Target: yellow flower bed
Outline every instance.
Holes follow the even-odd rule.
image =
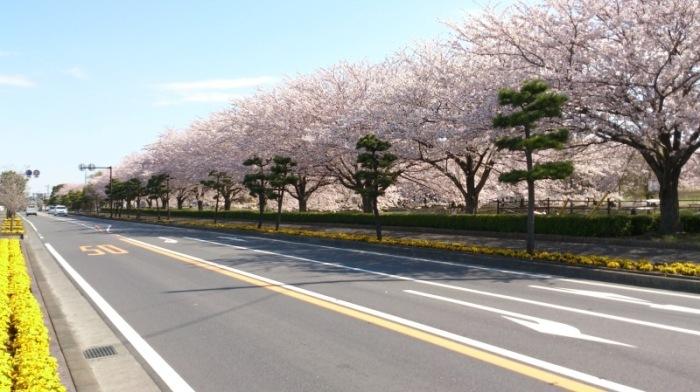
[[[383,241],[378,241],[374,235],[289,228],[280,228],[278,232],[271,228],[264,227],[259,229],[253,224],[213,223],[194,220],[179,220],[176,224],[193,227],[217,229],[250,231],[337,240],[348,240],[379,244],[426,248],[454,251],[475,254],[512,257],[521,259],[608,268],[669,275],[700,276],[700,264],[689,261],[661,262],[654,262],[642,259],[638,260],[612,257],[608,256],[585,255],[557,252],[538,251],[533,254],[529,254],[525,251],[506,248],[475,245],[453,242],[392,237],[384,237]]]
[[[10,312],[8,286],[8,265],[9,257],[8,240],[4,239],[0,239],[0,391],[10,391],[12,384],[11,380],[12,374],[12,357],[9,350],[10,340],[9,331],[10,333]]]
[[[4,280],[0,279],[0,302],[4,301],[7,316],[0,312],[0,327],[4,328],[0,334],[0,338],[7,336],[6,342],[0,349],[4,361],[0,366],[0,388],[10,383],[11,387],[0,390],[17,392],[42,391],[65,391],[57,372],[57,361],[50,355],[48,331],[45,326],[40,306],[31,292],[31,283],[22,254],[19,239],[0,239],[0,275],[5,276]],[[9,318],[7,325],[2,325],[2,317]],[[7,358],[10,358],[9,377],[7,370]],[[6,292],[2,293],[4,281],[6,284]]]
[[[20,218],[5,218],[0,226],[0,234],[13,235],[19,235],[24,234],[24,228],[22,222]]]

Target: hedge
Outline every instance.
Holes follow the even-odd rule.
[[[0,234],[18,234],[20,235],[24,233],[24,228],[22,222],[19,218],[5,218],[0,226]]]
[[[558,216],[536,216],[536,232],[540,234],[594,237],[620,237],[640,235],[652,232],[658,227],[658,217],[647,215],[618,215],[606,216],[562,215]],[[459,215],[408,213],[386,213],[381,216],[381,223],[387,226],[432,228],[458,230],[521,233],[526,232],[526,217],[522,215]],[[374,224],[373,215],[350,212],[326,213],[314,212],[283,212],[282,222],[291,223],[304,223],[357,224],[370,225]],[[220,211],[218,217],[223,220],[232,220],[255,221],[259,217],[255,211],[234,210],[232,211]],[[213,219],[215,213],[210,210],[201,211],[193,210],[170,210],[171,217]],[[700,233],[700,215],[682,215],[684,232]],[[275,213],[264,213],[264,220],[272,222],[275,218]],[[156,215],[156,210],[144,209],[140,212],[145,215]],[[159,215],[164,216],[164,211],[160,210]],[[131,214],[136,213],[132,209]]]
[[[6,325],[1,325],[3,332],[0,337],[6,336],[7,340],[0,350],[5,361],[0,366],[0,386],[12,385],[4,390],[18,392],[41,391],[54,392],[65,392],[65,387],[61,384],[56,360],[50,355],[48,331],[44,324],[42,313],[39,305],[31,292],[31,283],[21,251],[19,240],[13,239],[0,239],[0,275],[6,276],[6,280],[0,280],[0,291],[3,283],[7,282],[6,294],[0,293],[0,302],[5,301],[3,308],[9,310],[9,321]],[[0,317],[6,317],[5,313],[0,313]],[[10,357],[10,366],[6,364]],[[8,320],[7,317],[0,322]]]
[[[10,391],[12,386],[12,357],[9,350],[10,344],[10,309],[8,287],[8,269],[9,255],[8,240],[4,239],[0,239],[0,391]]]

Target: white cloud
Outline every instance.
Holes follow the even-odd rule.
[[[154,106],[162,107],[169,106],[173,106],[185,103],[194,102],[205,103],[220,102],[225,103],[242,96],[240,94],[221,92],[194,92],[192,93],[185,94],[173,99],[161,99],[154,102]]]
[[[87,74],[82,68],[76,66],[71,68],[64,70],[64,73],[76,79],[83,80],[88,79],[88,75]]]
[[[20,75],[4,75],[0,74],[0,86],[3,85],[17,87],[32,87],[36,85],[36,83],[24,76]]]
[[[161,90],[177,92],[183,92],[199,90],[224,90],[246,88],[254,87],[275,82],[276,78],[269,76],[261,76],[257,77],[230,79],[216,79],[195,81],[179,82],[175,82],[160,84],[159,87]]]
[[[239,94],[220,92],[200,92],[186,95],[183,97],[183,101],[190,102],[228,102],[234,99],[241,97],[241,95]]]
[[[161,98],[154,102],[154,106],[172,106],[187,103],[205,103],[220,102],[225,103],[242,96],[241,92],[233,90],[249,89],[276,82],[277,78],[270,76],[260,76],[256,77],[231,79],[215,79],[191,81],[163,83],[155,86],[157,89],[169,95]]]

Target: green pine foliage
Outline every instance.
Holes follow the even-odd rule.
[[[252,168],[252,172],[245,175],[243,180],[243,184],[248,190],[250,195],[258,199],[258,229],[262,226],[264,212],[269,200],[276,198],[271,184],[270,183],[269,166],[271,162],[270,159],[264,159],[258,156],[254,156],[242,162],[244,166]]]
[[[271,188],[271,193],[270,198],[277,201],[277,218],[275,224],[275,229],[279,231],[279,227],[281,220],[283,199],[286,192],[287,194],[287,187],[295,185],[299,181],[299,177],[295,175],[293,171],[297,164],[291,158],[282,156],[275,156],[272,160],[273,165],[272,166],[268,177]]]
[[[493,120],[493,125],[498,128],[512,129],[518,132],[518,136],[508,136],[497,140],[496,145],[501,150],[524,152],[526,163],[526,169],[516,169],[502,173],[499,177],[499,181],[511,184],[515,184],[523,181],[527,182],[528,189],[527,252],[534,252],[534,237],[535,233],[534,206],[535,182],[539,180],[559,180],[567,178],[573,173],[574,167],[570,161],[534,162],[534,153],[544,150],[553,149],[563,149],[569,138],[569,131],[563,128],[538,130],[538,124],[542,119],[561,117],[562,113],[562,107],[567,100],[567,96],[550,91],[548,85],[542,80],[531,80],[524,83],[520,90],[506,88],[499,91],[498,100],[500,105],[510,107],[513,111],[507,114],[499,113]]]
[[[376,230],[376,235],[378,240],[382,239],[381,227],[381,223],[379,219],[378,198],[384,195],[388,187],[394,184],[402,172],[394,169],[398,157],[388,151],[391,146],[389,142],[380,139],[372,134],[367,134],[359,139],[355,147],[359,152],[357,158],[357,163],[360,168],[357,173],[357,175],[363,185],[358,190],[362,197],[366,197],[370,202],[374,217]]]

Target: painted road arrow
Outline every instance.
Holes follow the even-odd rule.
[[[573,326],[566,324],[523,314],[518,313],[478,304],[468,302],[423,292],[411,290],[403,290],[407,293],[429,298],[457,304],[463,306],[500,314],[503,318],[541,333],[583,340],[634,348],[635,346],[607,339],[581,333],[579,329]]]
[[[175,243],[179,242],[177,240],[165,237],[158,237],[158,238],[163,240],[166,243]]]
[[[700,314],[700,309],[670,304],[657,304],[647,300],[627,296],[614,293],[566,288],[562,288],[548,287],[536,285],[531,285],[528,287],[539,289],[584,296],[621,302],[647,306],[654,309],[668,310],[672,311],[695,314]]]

